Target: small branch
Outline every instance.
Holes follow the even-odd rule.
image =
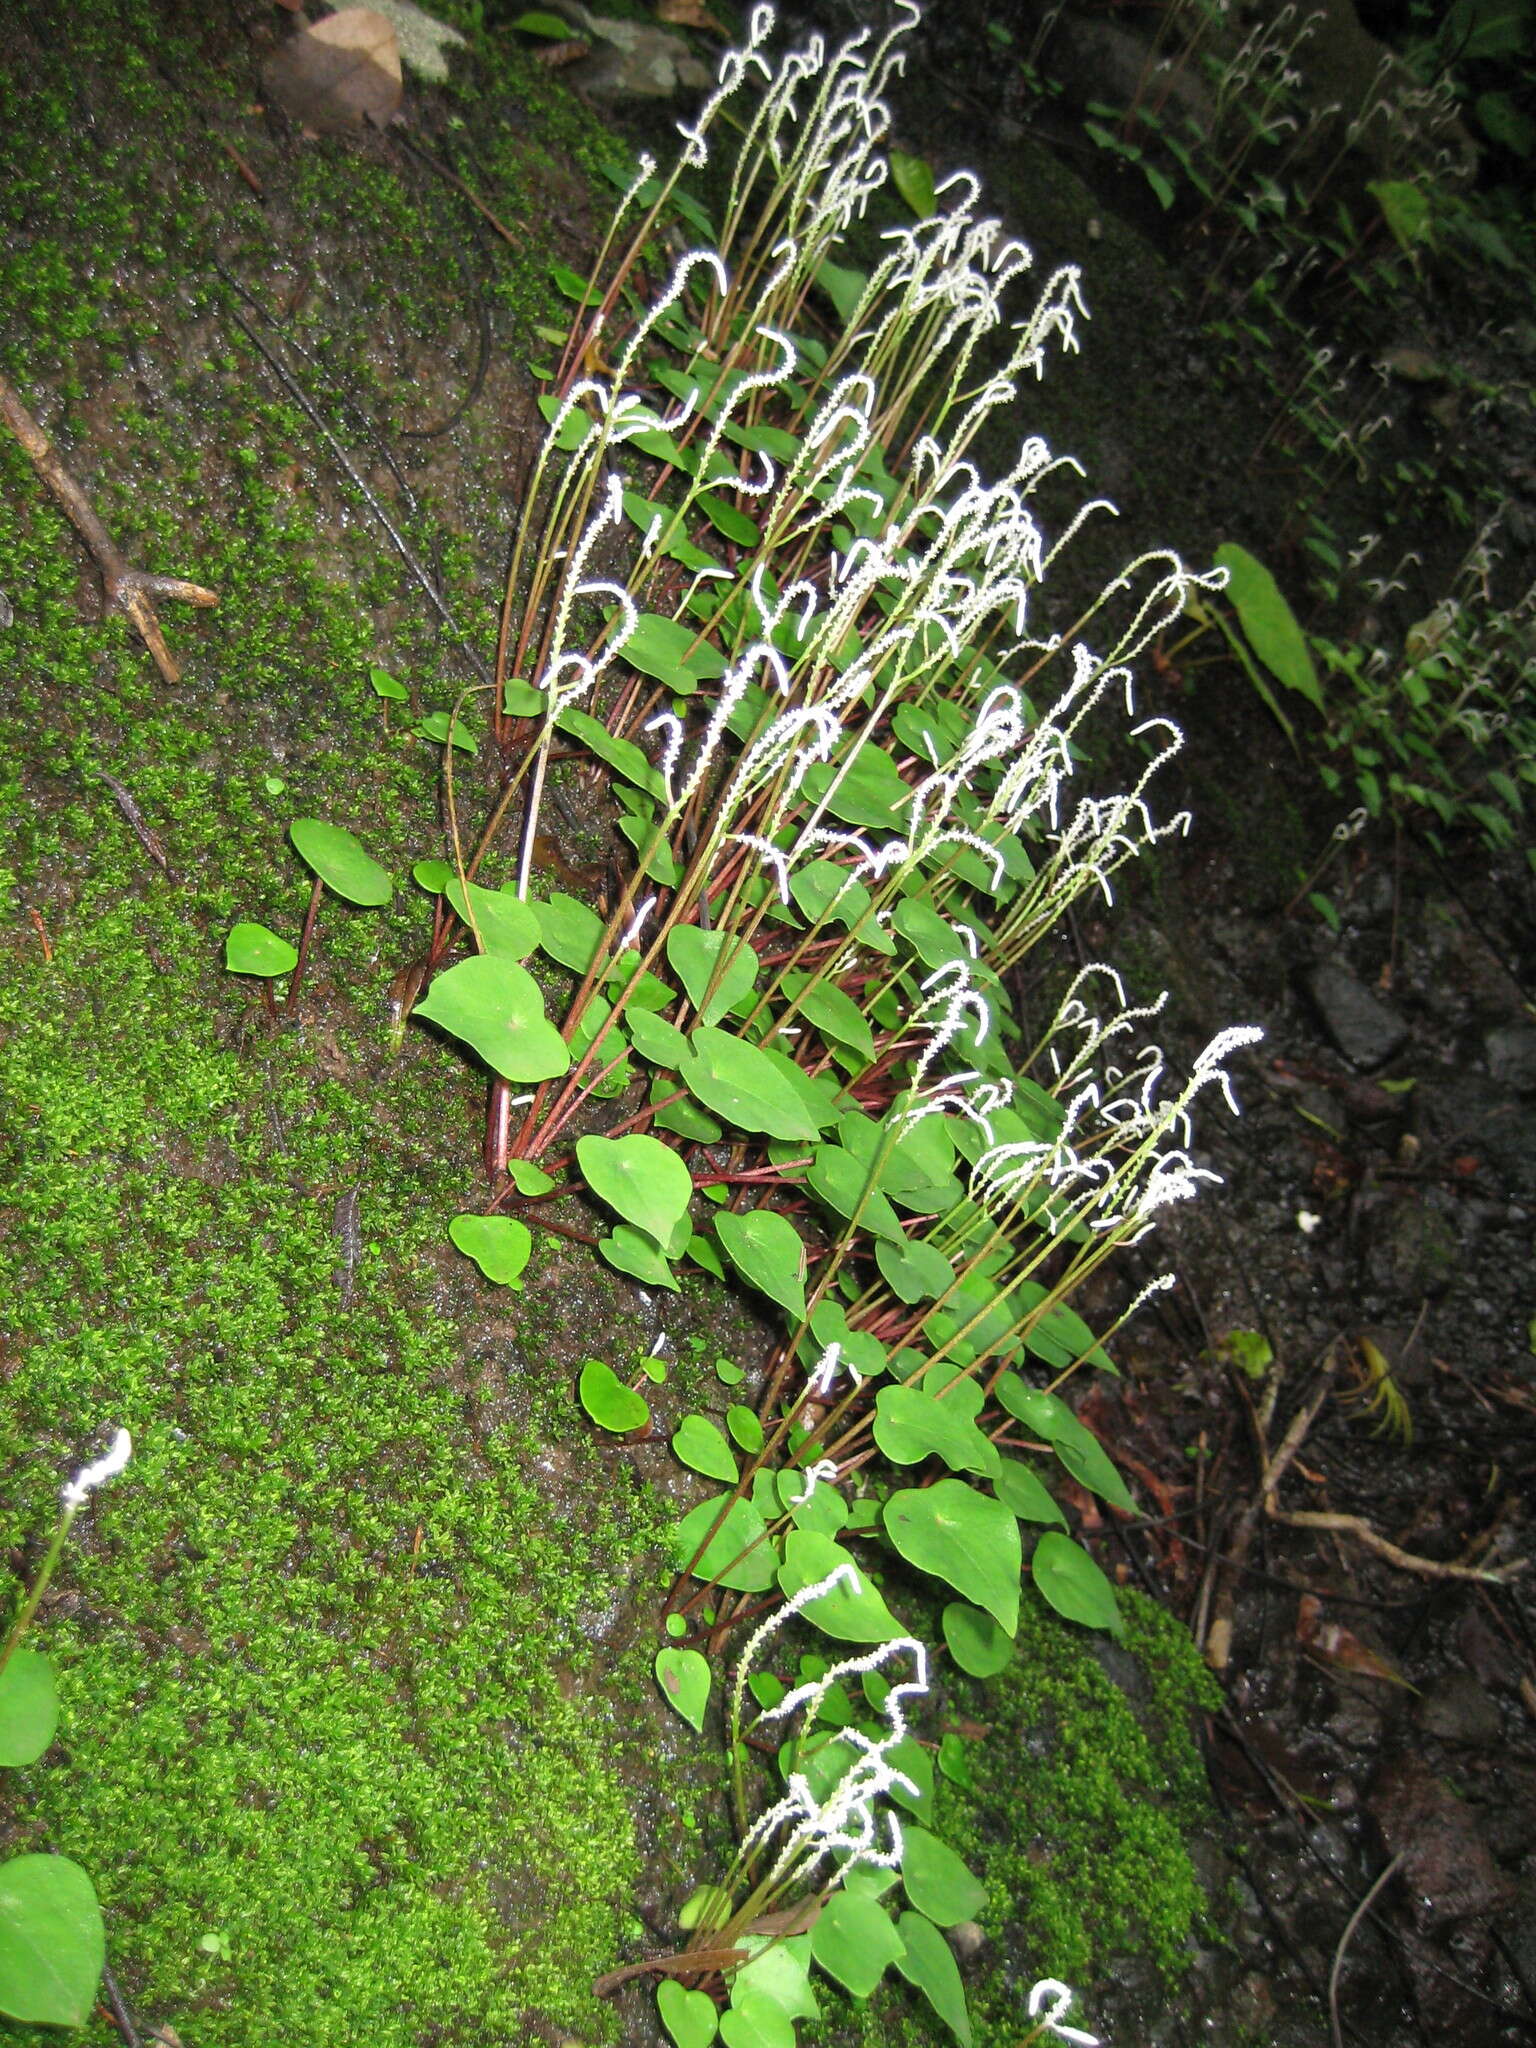
[[[81,489],[59,461],[45,432],[23,405],[13,386],[0,374],[0,414],[54,497],[76,528],[101,571],[106,609],[125,613],[145,643],[166,683],[178,683],[181,673],[166,644],[152,601],[156,596],[208,608],[218,604],[217,594],[183,579],[156,575],[133,568],[119,551]]]
[[[1344,2048],[1338,2000],[1339,1981],[1346,1951],[1361,1922],[1382,1890],[1397,1873],[1404,1861],[1406,1852],[1398,1852],[1384,1868],[1358,1903],[1342,1934],[1335,1952],[1328,1987],[1328,2004],[1334,2048]]]
[[[1501,1584],[1524,1570],[1529,1560],[1517,1559],[1503,1566],[1483,1568],[1441,1562],[1404,1551],[1380,1535],[1360,1516],[1334,1512],[1312,1511],[1284,1512],[1267,1500],[1266,1505],[1270,1518],[1288,1526],[1323,1530],[1350,1535],[1397,1568],[1428,1577]]]

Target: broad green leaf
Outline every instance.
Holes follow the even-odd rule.
[[[689,1049],[678,1069],[681,1080],[705,1107],[739,1128],[785,1139],[814,1139],[817,1129],[792,1087],[780,1076],[769,1059],[757,1048],[717,1027],[700,1026],[690,1034]]]
[[[52,1742],[58,1721],[58,1700],[52,1667],[47,1655],[23,1647],[15,1649],[0,1675],[0,1767],[15,1768],[31,1764],[44,1754]]]
[[[90,2017],[105,1958],[104,1926],[92,1883],[81,1867],[65,1856],[26,1854],[0,1864],[0,2013],[25,2024],[83,2027]]]
[[[539,10],[529,10],[516,17],[510,25],[514,30],[558,41],[569,41],[574,33],[570,23],[555,13]]]
[[[833,1212],[851,1221],[857,1216],[858,1227],[869,1231],[873,1236],[894,1244],[905,1244],[905,1233],[887,1197],[877,1190],[869,1191],[868,1165],[840,1144],[822,1144],[815,1147],[806,1183]]]
[[[460,962],[435,978],[425,997],[416,1004],[413,1014],[433,1022],[473,1047],[496,1074],[515,1083],[535,1082],[565,1074],[570,1064],[570,1049],[544,1014],[542,991],[531,975],[513,961],[486,953]]]
[[[1064,1534],[1049,1530],[1040,1537],[1031,1560],[1031,1571],[1035,1584],[1049,1605],[1064,1617],[1093,1628],[1121,1633],[1122,1621],[1112,1585],[1088,1553]]]
[[[731,1436],[749,1456],[754,1456],[763,1449],[765,1439],[763,1426],[755,1411],[737,1402],[727,1408],[727,1426]],[[719,1375],[722,1362],[717,1361],[716,1370]]]
[[[230,972],[268,978],[290,972],[297,965],[298,951],[287,941],[259,924],[243,921],[232,928],[226,940],[225,965]]]
[[[521,1291],[521,1277],[531,1252],[532,1238],[528,1227],[517,1219],[495,1215],[459,1214],[450,1221],[449,1235],[456,1247],[474,1261],[489,1281]]]
[[[866,1998],[873,1992],[888,1968],[904,1951],[902,1941],[886,1911],[873,1899],[844,1889],[833,1892],[811,1930],[811,1952],[817,1964],[857,1998]]]
[[[668,1262],[668,1257],[650,1235],[624,1223],[619,1223],[610,1235],[599,1240],[597,1249],[601,1257],[616,1269],[646,1285],[679,1291],[677,1279]]]
[[[647,1425],[651,1419],[648,1404],[639,1392],[623,1384],[606,1362],[590,1358],[582,1368],[578,1388],[581,1404],[594,1422],[613,1433],[626,1434]]]
[[[994,1489],[998,1497],[1022,1521],[1066,1527],[1065,1517],[1040,1478],[1019,1460],[1001,1458],[999,1469],[993,1476]]]
[[[780,1508],[791,1516],[797,1528],[834,1539],[847,1526],[850,1516],[849,1506],[836,1486],[822,1483],[809,1488],[806,1473],[798,1467],[785,1467],[776,1473],[774,1482]]]
[[[792,2019],[760,1990],[733,1987],[730,2003],[719,2020],[720,2037],[726,2048],[796,2048],[796,2030]]]
[[[557,417],[562,420],[553,445],[562,452],[569,453],[579,448],[594,429],[595,421],[578,406],[569,408],[564,401],[549,393],[537,397],[537,407],[545,419],[552,427]]]
[[[888,753],[871,742],[863,742],[849,762],[816,763],[806,774],[803,785],[812,802],[823,803],[833,816],[852,825],[890,831],[900,830],[905,824],[913,793],[901,776]]]
[[[661,803],[666,802],[666,785],[660,773],[639,746],[612,733],[596,718],[574,706],[567,706],[557,718],[558,729],[581,742],[597,758],[623,778]]]
[[[688,626],[659,615],[641,614],[620,649],[621,658],[640,672],[675,688],[681,677],[685,695],[700,682],[723,677],[727,665],[722,655]]]
[[[987,1903],[987,1890],[947,1844],[922,1827],[905,1828],[901,1879],[911,1906],[943,1928],[977,1917]]]
[[[884,1505],[883,1523],[898,1553],[914,1566],[936,1577],[991,1614],[1011,1635],[1017,1628],[1021,1550],[1018,1522],[1004,1505],[956,1479],[946,1478],[927,1488],[896,1492]]]
[[[806,1265],[805,1246],[793,1224],[778,1211],[758,1209],[742,1215],[722,1211],[715,1219],[715,1229],[725,1253],[744,1280],[802,1321],[807,1313],[804,1280]]]
[[[717,1496],[700,1504],[673,1529],[672,1550],[680,1571],[692,1567],[693,1575],[707,1582],[717,1579],[732,1591],[766,1592],[773,1584],[778,1561],[772,1545],[765,1540],[767,1524],[749,1499],[734,1500],[721,1526],[696,1563],[694,1553],[720,1512],[721,1498]]]
[[[868,282],[865,275],[824,258],[816,269],[815,280],[831,301],[840,320],[845,326],[853,319]]]
[[[599,303],[601,295],[598,290],[563,262],[550,265],[549,275],[558,290],[565,296],[580,304],[589,305]],[[540,17],[536,14],[522,16],[519,25],[524,25],[532,18],[550,20],[558,18],[551,16]],[[563,33],[569,38],[570,32],[568,26]]]
[[[882,1388],[877,1398],[873,1435],[880,1449],[898,1465],[917,1464],[930,1455],[938,1455],[952,1471],[976,1473],[994,1478],[1001,1462],[1000,1454],[956,1400],[941,1400],[917,1386],[889,1386]]]
[[[646,1009],[627,1009],[625,1020],[631,1042],[642,1057],[658,1066],[675,1070],[686,1052],[688,1044],[686,1036],[675,1026]]]
[[[522,678],[508,678],[503,688],[503,708],[508,715],[516,717],[544,716],[548,708],[548,693],[534,688]]]
[[[1080,1483],[1125,1512],[1135,1513],[1136,1504],[1100,1442],[1057,1396],[1027,1386],[1012,1373],[1002,1374],[994,1390],[1001,1405],[1026,1428],[1048,1441],[1064,1466]]]
[[[585,1135],[576,1142],[577,1163],[590,1191],[620,1216],[654,1238],[660,1246],[668,1243],[679,1221],[686,1216],[693,1192],[693,1180],[688,1168],[674,1150],[651,1136],[632,1134],[617,1138]]]
[[[472,729],[461,715],[450,725],[450,712],[440,710],[429,714],[422,719],[415,729],[417,735],[437,745],[451,745],[459,751],[471,755],[476,753],[478,742]]]
[[[949,1260],[926,1241],[907,1236],[900,1246],[882,1239],[875,1246],[876,1262],[882,1277],[901,1301],[910,1305],[922,1300],[937,1298],[952,1285],[954,1276]]]
[[[955,927],[927,904],[914,898],[906,898],[897,905],[892,917],[892,925],[912,946],[925,966],[936,970],[954,960],[970,961],[969,950]]]
[[[1233,605],[1251,649],[1278,680],[1304,695],[1319,711],[1325,707],[1307,639],[1269,570],[1237,543],[1226,543],[1216,550],[1215,561],[1228,571],[1227,600]]]
[[[383,699],[394,701],[409,701],[409,691],[382,668],[376,665],[369,665],[369,680],[377,696]]]
[[[1389,229],[1401,249],[1411,255],[1422,245],[1432,243],[1434,239],[1434,211],[1429,193],[1419,185],[1406,180],[1369,181],[1366,188],[1376,199]]]
[[[831,1575],[840,1565],[852,1565],[857,1577],[852,1585],[840,1585],[802,1608],[803,1617],[826,1634],[846,1643],[880,1643],[907,1634],[852,1556],[827,1536],[799,1528],[790,1531],[784,1542],[784,1563],[777,1574],[780,1588],[788,1598]]]
[[[298,854],[326,886],[349,902],[368,908],[387,904],[393,896],[393,882],[385,870],[368,855],[352,833],[318,819],[298,819],[291,824],[288,833]]]
[[[851,1048],[866,1061],[873,1060],[875,1047],[872,1031],[861,1007],[840,988],[824,979],[813,984],[806,974],[785,976],[784,986],[791,999],[796,1001],[796,1014],[815,1026],[828,1039]]]
[[[654,1663],[655,1674],[663,1696],[676,1712],[697,1731],[701,1733],[711,1685],[711,1673],[707,1659],[697,1650],[666,1646],[657,1653]]]
[[[585,904],[564,893],[556,892],[546,901],[535,900],[532,905],[539,921],[542,949],[554,960],[580,974],[585,974],[593,963],[605,928],[603,920]]]
[[[556,1184],[552,1176],[528,1159],[515,1159],[508,1162],[509,1174],[519,1194],[529,1198],[539,1196],[553,1189]]]
[[[959,1668],[976,1678],[989,1678],[1004,1668],[1014,1653],[1014,1641],[990,1615],[964,1602],[952,1602],[945,1607],[942,1618],[942,1629],[947,1647]]]
[[[657,1079],[649,1093],[649,1101],[654,1111],[654,1121],[658,1128],[668,1130],[698,1143],[713,1144],[723,1136],[723,1128],[684,1092],[680,1094],[675,1077],[669,1075]],[[708,1199],[723,1195],[726,1191],[717,1187],[713,1192],[707,1185],[703,1190]]]
[[[871,904],[869,889],[846,869],[829,860],[815,860],[793,870],[790,876],[790,892],[796,904],[809,921],[814,923],[826,918],[831,922],[851,926],[857,923]]]
[[[904,1952],[896,1960],[896,1968],[923,1996],[963,2048],[972,2048],[973,2037],[960,1972],[948,1942],[928,1918],[916,1912],[903,1912],[897,1925]]]
[[[797,1097],[805,1114],[820,1131],[836,1125],[842,1113],[837,1106],[838,1085],[831,1077],[810,1075],[775,1043],[767,1043],[757,1049]]]
[[[755,521],[712,492],[701,492],[696,501],[697,507],[723,536],[738,546],[755,549],[761,541],[761,532]]]
[[[739,1475],[735,1458],[719,1427],[703,1416],[689,1415],[681,1421],[671,1440],[672,1449],[681,1461],[691,1469],[727,1485],[735,1485]]]
[[[722,932],[701,930],[697,925],[673,926],[667,937],[665,950],[668,960],[705,1026],[717,1024],[754,985],[759,965],[755,951],[743,941]]]
[[[511,888],[492,890],[471,882],[467,896],[456,876],[450,878],[443,892],[452,910],[466,923],[477,929],[485,952],[520,961],[540,945],[540,924],[532,905],[519,899]]]
[[[888,158],[892,182],[912,213],[921,221],[932,217],[936,210],[935,183],[932,167],[926,159],[891,149]]]
[[[717,2036],[717,2014],[714,2002],[705,1992],[685,1988],[674,1980],[666,1979],[658,1986],[657,2003],[659,2015],[676,2048],[709,2048]]]
[[[733,1979],[733,1997],[748,1989],[769,1999],[788,2019],[804,2018],[812,2020],[820,2018],[820,2009],[809,1979],[810,1951],[809,1934],[773,1940],[747,1935],[737,1944],[749,1950],[752,1959],[737,1970]]]

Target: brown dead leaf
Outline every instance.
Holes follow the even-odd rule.
[[[263,72],[264,91],[298,124],[317,133],[353,132],[366,121],[383,128],[399,109],[404,94],[397,32],[386,18],[366,8],[349,8],[299,31],[268,60]]]
[[[1343,1670],[1361,1676],[1383,1680],[1411,1691],[1417,1690],[1385,1657],[1365,1644],[1343,1625],[1322,1619],[1321,1602],[1310,1593],[1299,1600],[1295,1634],[1298,1640],[1316,1656]]]
[[[660,22],[714,33],[729,41],[729,31],[703,4],[703,0],[657,0],[656,17]]]
[[[570,40],[542,46],[533,52],[534,60],[546,68],[553,70],[561,69],[580,60],[590,54],[591,45],[583,39],[574,38]]]

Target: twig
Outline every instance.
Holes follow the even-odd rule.
[[[146,823],[131,793],[122,782],[106,771],[98,767],[92,772],[108,787],[121,813],[147,854],[168,876],[171,872],[169,862],[163,845],[159,838]]]
[[[1346,1951],[1359,1925],[1382,1890],[1396,1874],[1405,1860],[1406,1852],[1400,1851],[1387,1864],[1358,1903],[1341,1936],[1335,1952],[1328,1985],[1329,2014],[1334,2048],[1344,2048],[1338,1998],[1339,1981]]]
[[[132,2019],[111,1970],[104,1966],[102,1973],[102,1986],[113,2021],[127,2048],[141,2048],[141,2044]]]
[[[1501,1585],[1525,1569],[1529,1560],[1516,1559],[1503,1566],[1484,1568],[1442,1562],[1406,1552],[1378,1534],[1364,1518],[1355,1515],[1318,1511],[1281,1512],[1268,1498],[1265,1503],[1270,1518],[1290,1527],[1309,1528],[1349,1534],[1395,1567],[1423,1576]]]
[[[180,671],[167,646],[152,602],[157,596],[207,608],[218,605],[217,593],[179,578],[157,575],[133,568],[118,549],[80,487],[61,464],[46,433],[26,409],[11,383],[0,373],[0,413],[42,479],[81,536],[101,571],[106,609],[124,612],[138,631],[167,684],[180,682]]]

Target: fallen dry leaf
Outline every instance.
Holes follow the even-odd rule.
[[[583,39],[575,38],[570,40],[543,46],[533,52],[534,61],[546,68],[556,70],[579,61],[591,53],[591,45]]]
[[[656,15],[658,20],[664,23],[713,32],[729,41],[729,31],[703,4],[703,0],[657,0]]]
[[[1412,1691],[1417,1690],[1388,1659],[1365,1644],[1347,1628],[1322,1618],[1321,1603],[1314,1595],[1304,1595],[1298,1604],[1296,1639],[1316,1655],[1343,1670],[1362,1676],[1380,1679]]]
[[[399,109],[403,94],[399,42],[393,25],[381,15],[365,8],[350,8],[303,29],[282,46],[263,68],[264,91],[298,124],[317,133],[350,132],[366,121],[383,128]]]

